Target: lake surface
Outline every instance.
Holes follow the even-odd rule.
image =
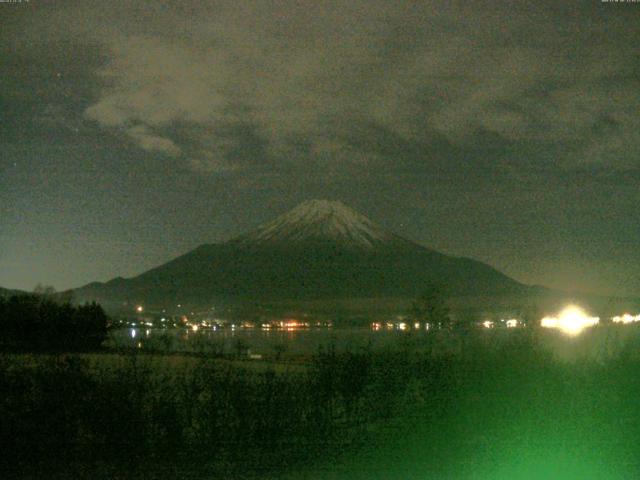
[[[125,328],[113,330],[108,337],[107,346],[114,348],[135,349],[166,352],[190,352],[217,355],[257,355],[266,358],[294,357],[314,354],[322,350],[333,349],[337,352],[346,351],[378,350],[386,348],[429,351],[437,353],[458,353],[464,350],[468,339],[481,337],[488,349],[519,335],[529,335],[552,353],[556,358],[567,361],[604,361],[623,352],[633,355],[640,351],[640,325],[602,325],[587,330],[576,336],[569,336],[558,331],[545,329],[479,329],[468,331],[438,331],[434,332],[385,330],[375,331],[368,327],[346,328],[315,328],[291,330],[234,329],[202,330],[195,332],[187,329]]]
[[[239,353],[269,356],[279,355],[296,356],[316,353],[321,349],[334,349],[338,351],[372,348],[383,348],[408,338],[406,332],[375,332],[368,328],[315,328],[291,330],[277,329],[270,330],[254,329],[236,329],[202,330],[195,332],[185,329],[124,328],[111,331],[107,346],[119,348],[132,348],[221,354],[226,355]]]

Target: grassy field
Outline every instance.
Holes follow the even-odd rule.
[[[4,354],[0,361],[2,478],[137,478],[320,478],[582,479],[637,478],[640,473],[640,398],[640,359],[638,355],[638,329],[632,326],[614,337],[615,348],[602,354],[601,343],[586,335],[581,339],[550,341],[547,332],[525,330],[514,332],[466,332],[400,336],[396,344],[384,350],[334,351],[330,347],[309,356],[304,363],[240,361],[208,358],[204,356],[99,353],[52,355]],[[588,355],[589,345],[597,345],[598,354]],[[561,355],[572,348],[576,355]]]

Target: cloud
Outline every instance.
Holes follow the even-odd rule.
[[[153,129],[164,129],[176,123],[210,124],[214,122],[224,104],[224,97],[220,80],[226,77],[219,71],[224,69],[224,63],[215,61],[211,52],[194,50],[156,37],[118,37],[108,39],[110,61],[97,72],[104,83],[108,85],[100,99],[85,110],[86,117],[107,128],[121,128],[144,149],[158,151],[178,156],[182,151],[171,138],[151,133]]]
[[[153,134],[147,126],[143,125],[138,125],[128,129],[126,132],[129,136],[139,144],[144,150],[161,152],[175,157],[181,153],[180,149],[172,140]]]
[[[207,174],[215,174],[233,172],[239,169],[238,165],[220,158],[206,151],[189,159],[189,165],[194,171]]]
[[[66,10],[59,9],[51,22],[59,37],[67,35],[102,45],[106,60],[95,73],[100,93],[85,110],[85,116],[108,130],[121,130],[144,148],[183,157],[190,166],[200,172],[228,172],[264,166],[289,169],[294,161],[303,164],[334,163],[334,167],[368,164],[406,165],[406,158],[428,163],[450,153],[450,144],[467,152],[467,158],[478,154],[478,139],[483,135],[498,149],[539,144],[541,150],[563,152],[557,168],[568,168],[586,162],[617,168],[628,163],[626,152],[640,148],[637,114],[640,86],[631,35],[637,30],[630,17],[598,5],[566,6],[551,2],[487,5],[474,1],[456,6],[433,2],[352,1],[348,2],[309,2],[279,1],[145,2],[144,9],[123,1],[107,7],[97,2],[81,2]],[[526,168],[531,160],[515,156],[510,160],[512,169]],[[383,145],[375,133],[382,131],[391,143]],[[362,125],[375,125],[366,135]],[[416,145],[427,152],[416,156]]]

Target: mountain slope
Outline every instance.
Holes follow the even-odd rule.
[[[295,208],[253,231],[236,239],[235,243],[244,245],[282,246],[287,248],[317,242],[333,243],[349,250],[371,250],[401,240],[384,230],[364,216],[346,206],[340,202],[321,200],[310,200],[299,205]]]
[[[8,297],[16,295],[24,295],[28,293],[24,291],[12,289],[8,289],[0,287],[0,297]]]
[[[207,304],[221,298],[250,298],[270,300],[396,296],[413,297],[421,290],[426,282],[434,280],[446,283],[454,295],[478,295],[520,292],[525,287],[489,266],[471,259],[448,256],[418,245],[388,232],[360,214],[338,202],[313,200],[304,203],[254,231],[220,244],[203,245],[184,255],[131,279],[118,278],[106,283],[93,283],[75,291],[76,299],[94,299],[105,302],[138,301],[149,304],[168,305],[178,303]]]

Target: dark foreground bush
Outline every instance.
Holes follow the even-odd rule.
[[[222,472],[233,466],[233,471],[264,470],[330,453],[329,445],[336,440],[330,427],[336,420],[325,403],[338,400],[317,396],[315,379],[303,371],[277,373],[270,369],[247,369],[212,360],[176,356],[158,357],[147,355],[60,355],[16,355],[5,358],[0,368],[0,390],[6,394],[0,406],[0,439],[3,471],[15,473],[39,465],[48,470],[53,466],[81,465],[84,471],[89,471],[89,465],[119,465],[127,471],[132,467],[163,465],[198,465]]]
[[[26,476],[52,478],[57,471],[60,478],[277,478],[304,465],[333,464],[343,458],[373,451],[375,462],[406,460],[406,472],[417,472],[421,461],[432,469],[423,478],[505,478],[488,469],[484,476],[476,475],[490,460],[492,469],[504,462],[542,457],[546,461],[557,450],[589,461],[606,456],[610,473],[620,459],[637,459],[640,449],[627,440],[639,435],[640,360],[626,355],[605,364],[567,364],[556,361],[525,335],[515,334],[495,344],[482,338],[463,339],[463,351],[435,354],[433,349],[418,353],[402,350],[337,352],[331,349],[320,352],[306,367],[275,368],[265,365],[214,360],[200,357],[137,355],[5,355],[0,366],[0,391],[5,392],[0,408],[1,477]],[[372,459],[364,455],[365,461],[353,469],[363,471]],[[549,475],[508,478],[575,478]],[[402,475],[375,478],[408,478]],[[439,340],[425,337],[425,343]]]
[[[92,350],[98,348],[106,338],[107,328],[107,316],[101,307],[94,303],[81,306],[74,306],[68,303],[59,303],[46,296],[30,295],[17,295],[7,299],[0,297],[0,333],[2,341],[2,346],[28,350],[52,350],[63,351]]]

